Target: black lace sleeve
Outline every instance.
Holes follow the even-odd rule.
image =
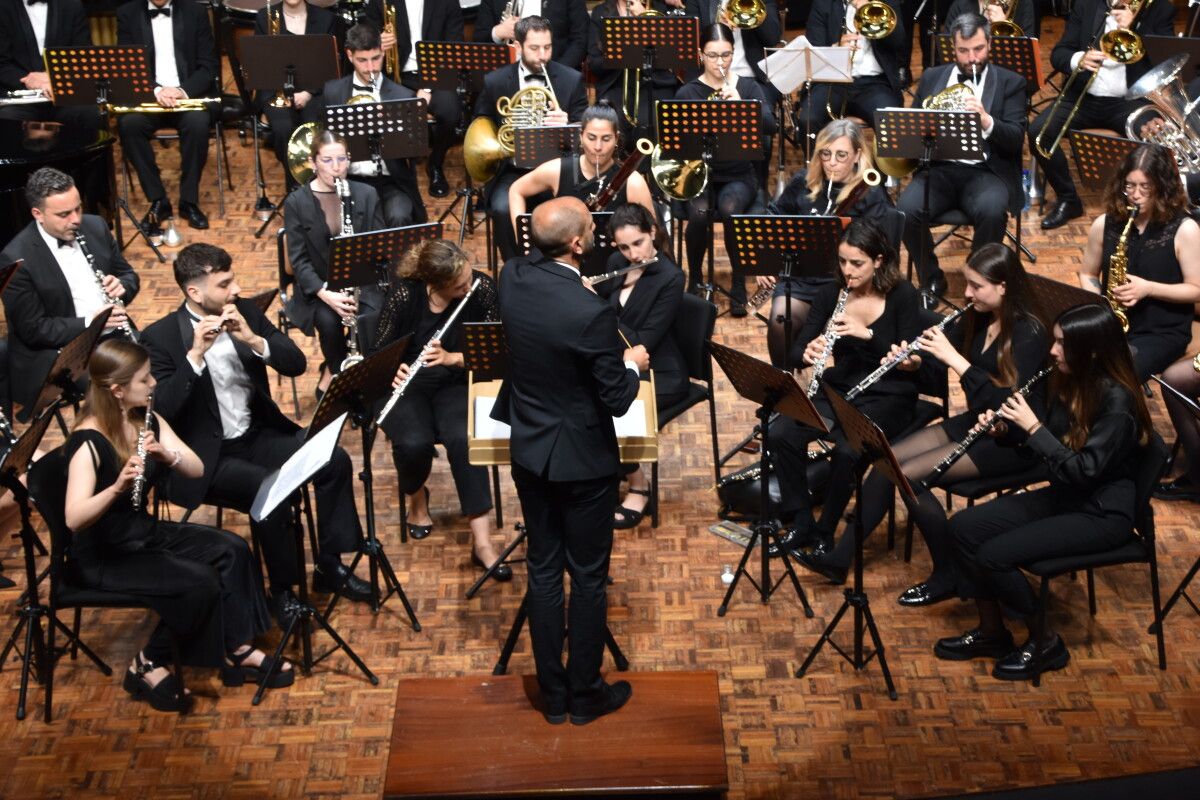
[[[464,311],[465,321],[480,322],[494,322],[499,321],[498,291],[495,281],[485,273],[476,270],[472,273],[481,283],[472,295],[469,308]]]
[[[419,282],[402,278],[392,278],[389,284],[374,338],[375,349],[379,350],[411,331],[415,325],[414,310]]]

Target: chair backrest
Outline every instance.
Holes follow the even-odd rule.
[[[712,364],[707,348],[707,342],[711,337],[715,328],[717,309],[713,303],[690,293],[684,293],[673,324],[672,333],[686,363],[689,378],[707,382],[712,381]]]
[[[890,243],[899,252],[902,243],[906,216],[904,212],[894,207],[886,207],[884,211],[884,215],[881,221],[881,225]]]
[[[280,292],[286,295],[288,287],[294,283],[294,270],[287,253],[285,227],[281,226],[276,233],[277,257],[277,269]]]
[[[65,521],[66,476],[69,463],[62,446],[49,452],[30,465],[27,478],[28,488],[31,498],[47,525],[51,543],[50,575],[52,592],[61,574],[61,566],[72,541],[72,534]]]
[[[1135,477],[1135,528],[1142,537],[1152,543],[1154,538],[1153,511],[1151,500],[1154,489],[1165,473],[1170,456],[1170,450],[1158,433],[1152,431],[1149,442],[1140,449]]]

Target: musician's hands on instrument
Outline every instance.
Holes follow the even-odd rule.
[[[623,361],[630,361],[635,363],[638,367],[640,371],[647,371],[649,368],[649,356],[648,352],[644,346],[640,344],[626,349],[623,354]]]
[[[396,43],[396,36],[394,31],[389,31],[385,30],[381,32],[381,49],[385,51],[385,52],[391,49]]]
[[[147,430],[144,435],[144,445],[148,456],[159,462],[168,464],[175,460],[175,453],[167,449],[162,443],[158,441],[152,430]]]
[[[966,99],[964,105],[964,110],[979,114],[982,127],[986,129],[991,127],[993,123],[993,118],[988,113],[980,100],[975,95]]]
[[[1089,72],[1095,72],[1100,68],[1107,56],[1100,50],[1087,50],[1084,55],[1078,66],[1082,69]]]
[[[427,88],[417,90],[416,95],[417,99],[424,99],[427,104],[431,103],[432,93],[431,89]]]
[[[569,121],[567,113],[559,108],[546,112],[543,118],[543,126],[558,126],[567,125]]]
[[[131,490],[135,479],[143,465],[142,459],[135,454],[131,455],[122,468],[112,486],[113,491],[118,495],[123,494]]]
[[[839,46],[844,47],[858,48],[858,43],[860,39],[860,34],[848,31],[842,34],[839,40]]]
[[[203,364],[203,358],[221,332],[221,327],[224,321],[223,317],[214,315],[207,315],[196,322],[193,334],[193,342],[187,357],[198,367]]]
[[[354,315],[357,311],[357,306],[352,295],[338,291],[334,291],[327,289],[322,289],[317,293],[317,297],[324,302],[341,318],[346,318]]]
[[[126,311],[119,306],[112,306],[112,311],[105,325],[106,330],[116,329],[122,327],[127,323],[129,319]]]
[[[1023,396],[1018,393],[1013,393],[1001,406],[998,413],[1003,418],[1024,429],[1027,433],[1031,433],[1040,423],[1036,415],[1030,407]]]
[[[916,371],[921,365],[921,357],[915,353],[912,353],[907,357],[896,365],[896,368],[903,371]],[[898,357],[901,352],[909,346],[908,341],[902,341],[898,344],[893,344],[890,348],[887,355],[880,361],[881,365],[889,362]]]
[[[1134,20],[1134,16],[1131,10],[1127,6],[1122,4],[1112,9],[1109,13],[1117,24],[1119,28],[1123,28],[1127,29],[1131,27]]]
[[[159,87],[155,93],[159,105],[168,108],[174,108],[178,106],[180,101],[187,98],[187,93],[178,87]]]
[[[948,363],[955,355],[960,355],[941,329],[935,326],[924,331],[919,338],[921,349],[944,363]]]
[[[823,336],[818,336],[812,340],[806,345],[803,357],[804,362],[810,365],[816,363],[821,357],[825,350],[825,341]]]
[[[38,72],[30,72],[19,80],[25,89],[34,90],[39,90],[48,96],[51,94],[51,86],[47,72],[40,71]]]
[[[867,340],[871,339],[873,334],[870,328],[862,323],[844,315],[835,320],[833,330],[839,338],[848,336],[859,339]]]
[[[977,422],[972,428],[970,432],[976,435],[992,422],[997,415],[996,411],[992,410],[988,410],[978,415]],[[1008,429],[1007,424],[1002,418],[994,424],[988,431],[988,435],[994,438],[1000,437],[1007,433]]]
[[[1146,122],[1140,127],[1139,132],[1140,137],[1144,140],[1151,139],[1160,133],[1165,128],[1165,120],[1161,117],[1153,117]]]
[[[626,3],[629,16],[639,16],[647,10],[646,6],[639,0],[628,0],[627,5]]]
[[[395,389],[399,388],[408,377],[410,370],[410,365],[407,363],[401,363],[398,368],[392,383],[392,388]]]
[[[515,16],[504,16],[499,23],[492,28],[493,40],[503,42],[511,40],[515,38],[515,25],[519,18]]]
[[[126,287],[114,276],[109,274],[105,274],[101,282],[105,294],[110,298],[123,298],[127,293]]]
[[[220,318],[223,324],[223,329],[229,333],[234,338],[246,344],[254,344],[259,337],[250,329],[241,313],[235,304],[229,303],[224,306]]]
[[[757,287],[760,289],[773,289],[776,285],[777,280],[775,276],[767,275],[760,275],[755,278]]]
[[[989,22],[998,22],[1007,19],[1007,15],[1003,7],[996,3],[989,3],[984,10],[984,15]]]
[[[455,367],[465,367],[465,360],[462,352],[450,352],[444,349],[440,340],[434,339],[429,341],[422,353],[421,358],[426,367],[440,366]]]
[[[1112,293],[1122,305],[1128,308],[1135,306],[1142,299],[1151,296],[1153,287],[1152,283],[1138,276],[1127,274],[1127,282],[1113,287]]]
[[[303,109],[311,100],[313,96],[309,91],[298,91],[293,94],[293,101],[296,109]]]

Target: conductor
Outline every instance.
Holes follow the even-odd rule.
[[[552,724],[571,723],[582,726],[625,705],[633,692],[627,681],[606,684],[600,673],[606,629],[606,586],[620,467],[613,417],[627,412],[638,392],[638,371],[648,369],[648,354],[642,345],[622,350],[616,312],[581,281],[580,266],[593,248],[594,223],[583,202],[569,196],[545,202],[533,211],[533,253],[508,262],[500,275],[500,312],[510,354],[510,369],[492,416],[510,425],[512,471],[528,530],[528,591],[529,624],[544,717]],[[565,669],[561,658],[565,639],[563,571],[570,573],[569,656]]]

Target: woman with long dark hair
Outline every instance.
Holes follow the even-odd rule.
[[[892,445],[901,467],[919,494],[908,506],[909,515],[926,539],[933,564],[932,575],[899,595],[901,605],[928,605],[951,597],[954,586],[953,554],[945,509],[922,482],[972,428],[979,414],[998,407],[1011,392],[1031,379],[1044,365],[1049,347],[1048,336],[1031,311],[1031,296],[1026,274],[1017,254],[1002,244],[992,242],[971,254],[962,272],[966,283],[965,298],[974,305],[945,334],[935,326],[921,333],[919,351],[895,368],[910,371],[920,368],[922,359],[934,359],[933,368],[951,370],[957,377],[967,401],[967,410],[908,436]],[[1017,473],[1032,466],[1032,455],[1026,448],[1001,446],[991,439],[982,439],[935,482],[933,487],[968,479]],[[798,560],[837,583],[843,582],[854,557],[854,536],[847,531],[835,547],[821,541],[811,553],[797,553]],[[894,488],[884,475],[875,470],[864,482],[861,516],[864,534],[869,535],[883,519]],[[1029,401],[1034,408],[1041,409],[1044,387],[1037,384]],[[890,359],[908,343],[900,343],[889,355]]]
[[[1082,287],[1103,294],[1107,291],[1110,262],[1128,222],[1130,207],[1137,210],[1124,245],[1128,260],[1128,282],[1119,285],[1114,282],[1111,291],[1128,317],[1128,343],[1132,349],[1136,373],[1142,382],[1163,370],[1182,356],[1191,338],[1191,324],[1200,295],[1200,226],[1186,214],[1189,205],[1172,152],[1158,145],[1144,144],[1129,154],[1107,184],[1104,196],[1104,213],[1093,222],[1088,235],[1079,274]]]
[[[150,372],[149,354],[142,346],[116,338],[99,344],[89,362],[90,384],[81,416],[64,447],[68,463],[65,520],[74,533],[68,564],[85,586],[142,597],[159,615],[159,623],[125,675],[123,686],[136,700],[146,700],[157,710],[176,711],[191,698],[180,696],[178,679],[162,665],[172,661],[171,634],[179,641],[182,661],[190,666],[219,668],[224,685],[237,686],[248,680],[262,683],[273,661],[252,644],[271,624],[260,576],[247,543],[232,533],[202,525],[159,521],[146,512],[144,501],[135,509],[130,495],[136,476],[143,471],[148,488],[171,469],[188,478],[200,477],[205,466],[162,417],[155,415],[145,437],[146,460],[138,458],[137,441],[156,382]],[[284,663],[269,684],[274,687],[290,685],[295,677],[290,665]]]
[[[1049,487],[1011,495],[956,513],[949,526],[956,545],[957,588],[960,597],[976,601],[980,625],[959,636],[940,639],[934,649],[937,657],[951,661],[987,657],[997,659],[992,676],[1008,680],[1032,679],[1039,664],[1042,671],[1064,668],[1070,656],[1063,642],[1053,631],[1036,629],[1037,596],[1018,566],[1045,559],[1106,551],[1130,540],[1135,513],[1135,479],[1138,449],[1148,442],[1154,430],[1122,330],[1111,310],[1099,305],[1083,305],[1064,311],[1054,325],[1051,356],[1057,368],[1050,378],[1046,413],[1041,415],[1016,393],[1000,406],[998,432],[1021,438],[1049,472]],[[1002,608],[1023,617],[1030,632],[1026,642],[1017,648],[1003,622]]]

